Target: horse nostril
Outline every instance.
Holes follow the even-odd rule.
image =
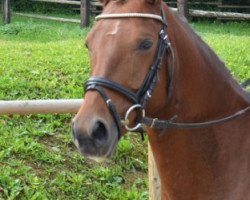
[[[105,126],[102,122],[96,122],[93,129],[92,133],[92,137],[97,143],[101,144],[107,141],[108,137],[107,130]]]

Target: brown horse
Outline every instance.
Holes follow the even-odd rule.
[[[165,129],[160,129],[156,126],[145,126],[160,176],[162,188],[162,199],[173,200],[241,200],[250,199],[250,114],[249,110],[250,102],[250,96],[231,76],[224,64],[208,46],[191,29],[188,24],[173,14],[169,8],[160,0],[100,0],[104,5],[104,11],[87,37],[86,43],[89,49],[91,61],[91,77],[86,84],[86,93],[84,102],[73,121],[73,128],[74,140],[81,153],[91,158],[98,159],[105,159],[112,156],[120,137],[139,122],[145,109],[146,116],[163,120],[174,118],[174,122],[197,123],[198,128],[186,128],[172,127]],[[226,120],[218,124],[210,123],[211,126],[203,126],[202,122],[208,122],[234,115],[238,110],[242,110],[236,119]],[[153,119],[153,123],[158,121]]]

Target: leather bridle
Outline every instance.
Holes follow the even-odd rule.
[[[160,15],[149,14],[143,13],[132,13],[110,14],[103,14],[96,17],[96,20],[106,19],[127,18],[144,18],[158,20],[162,25],[159,34],[159,39],[157,51],[156,50],[155,58],[144,81],[144,82],[137,92],[133,92],[116,82],[106,79],[102,77],[90,77],[85,83],[85,92],[92,90],[96,91],[99,93],[106,103],[117,127],[118,133],[118,138],[122,137],[121,136],[121,129],[123,125],[128,131],[137,131],[143,126],[141,125],[146,125],[152,128],[162,129],[171,128],[203,128],[211,126],[231,120],[246,113],[246,112],[250,110],[250,106],[244,109],[239,111],[234,114],[224,118],[216,120],[199,123],[177,123],[172,121],[177,117],[174,117],[169,120],[163,120],[153,119],[145,116],[145,108],[148,101],[151,97],[158,80],[158,75],[161,65],[163,58],[166,54],[166,52],[170,53],[173,57],[173,53],[166,29],[167,29],[167,23],[165,14],[162,10]],[[133,103],[133,104],[126,112],[124,120],[121,119],[112,100],[108,96],[103,88],[107,88],[116,92],[127,98],[127,99]],[[130,114],[135,111],[141,112],[140,119],[137,119],[137,124],[133,127],[129,127],[129,118]],[[172,86],[172,70],[170,65],[169,67],[168,88],[170,93]]]
[[[104,19],[123,18],[145,18],[152,19],[160,21],[162,25],[159,34],[159,39],[158,46],[155,58],[145,79],[143,84],[137,92],[133,92],[121,85],[117,83],[107,79],[100,77],[92,77],[88,79],[85,83],[85,91],[96,90],[101,95],[109,109],[110,112],[113,117],[117,127],[120,138],[121,134],[122,123],[128,131],[136,131],[142,125],[139,123],[134,127],[128,127],[128,120],[130,113],[136,110],[140,110],[142,113],[142,117],[145,117],[145,107],[149,98],[150,98],[157,82],[157,75],[160,69],[162,60],[165,54],[166,50],[170,48],[170,43],[166,32],[167,24],[166,19],[163,12],[161,12],[161,16],[159,15],[139,13],[130,13],[114,14],[110,14],[100,15],[95,18],[98,20]],[[125,119],[121,121],[121,119],[112,100],[108,96],[104,90],[103,87],[110,89],[119,93],[125,97],[133,103],[133,106],[129,108],[125,115]]]

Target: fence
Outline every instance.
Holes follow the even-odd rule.
[[[30,1],[37,2],[53,3],[62,4],[75,5],[79,7],[80,11],[80,20],[74,19],[61,18],[57,17],[40,15],[32,14],[21,13],[17,13],[13,12],[12,14],[15,15],[33,18],[50,20],[62,22],[66,22],[79,23],[81,27],[84,27],[89,25],[90,12],[89,7],[90,7],[90,3],[89,0],[72,1],[70,0],[32,0]],[[3,18],[4,24],[6,24],[10,23],[10,0],[2,0],[2,4]]]
[[[243,20],[250,21],[250,4],[243,5],[235,4],[229,4],[224,1],[220,0],[208,1],[196,1],[188,1],[189,12],[189,16],[195,18],[210,18],[215,19],[238,20]],[[35,18],[65,22],[79,23],[81,27],[89,26],[90,14],[94,15],[99,14],[102,10],[102,5],[99,1],[95,0],[63,0],[30,0],[34,2],[39,2],[52,3],[74,5],[78,7],[75,9],[80,9],[80,20],[76,19],[68,19],[56,17],[39,15],[34,14],[18,13],[12,13],[15,15]],[[3,19],[5,24],[10,23],[11,20],[10,15],[10,0],[2,0]],[[216,11],[210,11],[191,9],[192,8],[200,8],[205,6],[214,7]],[[177,1],[166,1],[167,5],[175,7],[177,5]],[[233,12],[227,12],[230,10],[245,11],[245,13]]]
[[[3,16],[3,20],[4,24],[6,24],[10,23],[11,19],[10,18],[10,1],[8,0],[2,0],[2,6]]]
[[[63,99],[59,100],[27,100],[21,101],[17,100],[13,101],[0,101],[0,116],[3,115],[11,115],[16,114],[20,115],[41,114],[53,114],[72,113],[76,113],[79,109],[83,101],[82,99]],[[148,156],[149,166],[148,164],[149,172],[149,185],[150,191],[149,195],[151,200],[155,200],[160,199],[160,183],[153,156],[149,145],[148,152]]]
[[[39,100],[21,101],[17,100],[13,101],[0,101],[0,116],[3,115],[10,115],[17,114],[21,115],[36,114],[50,114],[71,113],[75,113],[79,110],[80,106],[83,101],[82,99],[70,99],[66,100],[60,99],[62,100]]]
[[[237,20],[250,20],[250,5],[246,3],[242,4],[234,4],[230,2],[223,0],[200,1],[199,0],[191,1],[187,0],[188,8],[190,8],[189,11],[189,16],[195,18],[203,18],[216,19]],[[90,4],[90,12],[93,14],[100,14],[102,10],[102,4],[97,0],[92,0]],[[177,7],[177,1],[164,1],[171,7]],[[212,10],[208,11],[207,11],[201,8],[209,8]],[[231,12],[232,10],[236,11],[238,12]],[[177,11],[178,10],[174,9],[173,10],[177,12]]]

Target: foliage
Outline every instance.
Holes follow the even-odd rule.
[[[20,10],[24,11],[28,9],[31,9],[33,4],[32,3],[30,0],[12,0],[11,3],[11,7],[16,10],[20,11]]]
[[[43,2],[27,0],[12,0],[11,2],[11,6],[12,10],[20,12],[31,12],[42,13],[44,14],[54,12],[52,13],[70,14],[79,13],[79,9],[75,9],[76,7],[77,6],[66,4],[55,3]]]
[[[43,2],[27,0],[12,0],[11,3],[11,7],[14,11],[25,12],[47,13],[54,12],[68,14],[79,13],[79,6],[72,5],[66,4],[55,3]],[[218,0],[203,1],[201,0],[187,0],[187,2],[191,3],[189,6],[190,9],[214,10],[220,10],[220,12],[222,8],[218,8],[218,6],[216,5],[207,4],[206,2],[218,2]],[[221,4],[230,5],[249,5],[248,0],[223,0]],[[226,11],[249,12],[249,8],[241,9],[228,8],[222,10]],[[177,5],[172,3],[178,1],[163,0],[167,3],[169,2],[171,6],[175,6]]]
[[[36,200],[57,199],[118,200],[137,199],[143,200],[148,198],[147,167],[147,141],[141,142],[140,137],[130,134],[124,137],[119,144],[116,154],[113,159],[101,164],[94,163],[80,156],[72,143],[70,127],[71,115],[41,115],[0,117],[0,199],[19,200],[32,199]],[[81,98],[83,93],[82,82],[87,79],[89,71],[88,51],[84,48],[83,41],[89,29],[80,30],[77,25],[50,22],[13,17],[13,24],[0,27],[0,99],[33,99],[62,98]],[[237,79],[242,80],[250,77],[249,65],[250,61],[249,55],[250,49],[249,25],[245,23],[202,23],[191,24],[226,62]]]

